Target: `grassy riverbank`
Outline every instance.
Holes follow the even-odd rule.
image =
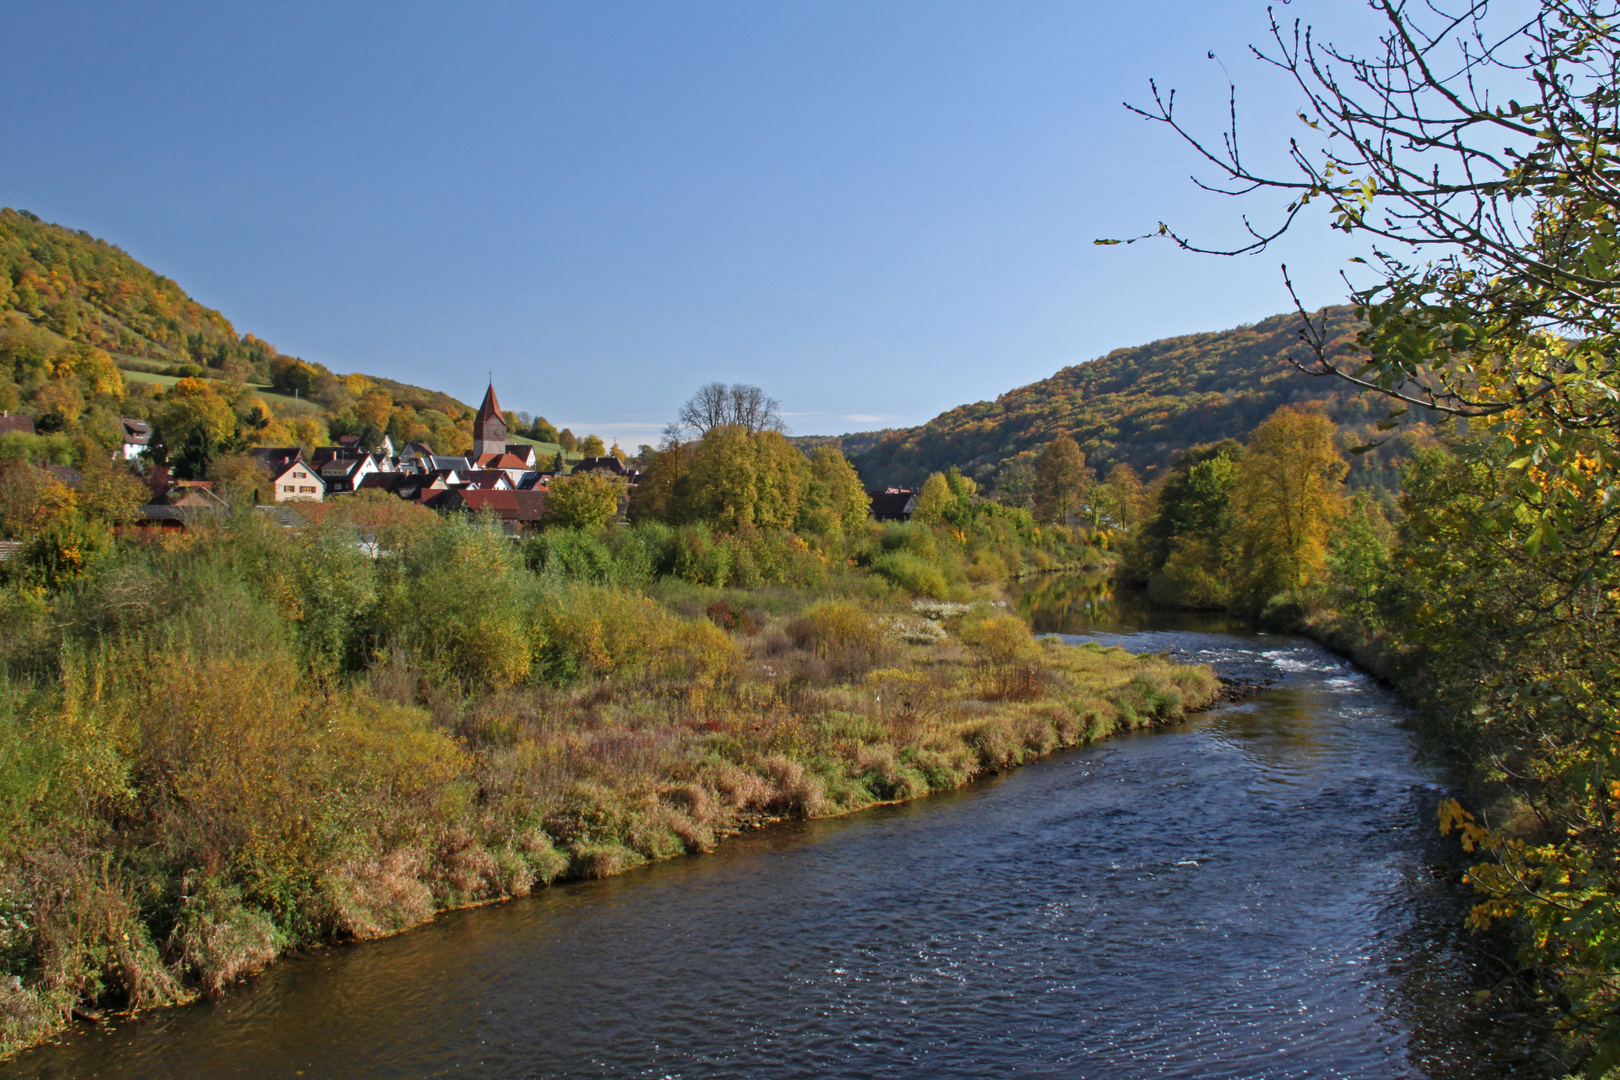
[[[781,540],[783,556],[820,584],[720,588],[669,575],[622,581],[638,533],[625,529],[603,541],[616,561],[564,574],[584,542],[562,535],[525,548],[478,523],[425,521],[369,529],[375,552],[339,520],[293,532],[247,518],[158,543],[128,544],[67,584],[17,582],[3,591],[5,681],[0,684],[0,838],[0,1041],[12,1050],[58,1031],[76,1008],[157,1006],[215,992],[302,943],[379,937],[421,923],[443,909],[516,897],[560,879],[610,875],[649,861],[708,850],[729,833],[777,817],[830,815],[950,788],[1063,747],[1166,721],[1210,702],[1218,686],[1209,671],[1108,649],[1040,642],[966,577],[944,576],[961,601],[924,600],[836,554]],[[858,541],[872,551],[920,552],[935,541],[915,534],[886,550],[881,531]],[[965,574],[984,559],[943,560]]]

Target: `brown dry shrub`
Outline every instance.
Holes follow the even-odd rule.
[[[713,768],[709,778],[716,793],[726,807],[738,810],[760,810],[765,808],[772,795],[769,782],[757,773],[730,762],[725,762]]]
[[[1023,713],[1013,720],[1014,731],[1022,746],[1036,755],[1043,755],[1049,753],[1059,745],[1057,734],[1047,716],[1039,713]]]
[[[644,864],[648,860],[639,853],[620,844],[603,843],[583,846],[577,849],[571,862],[575,877],[587,879],[597,879],[609,877]]]
[[[773,812],[808,818],[819,816],[833,809],[826,798],[825,783],[821,777],[809,771],[802,763],[790,759],[783,755],[774,755],[762,762],[762,767],[771,789],[771,794],[764,808]]]
[[[34,916],[37,929],[38,969],[33,978],[49,999],[69,1006],[75,1001],[114,1000],[131,1009],[174,1003],[190,997],[168,970],[143,921],[131,887],[104,860],[94,864],[88,859],[56,855],[37,861],[31,869],[39,884],[35,891]]]
[[[18,976],[0,977],[0,1054],[29,1045],[52,1032],[66,1017],[72,1000],[64,993],[51,993],[41,988],[25,988]]]
[[[1022,760],[1021,741],[1007,717],[998,715],[964,725],[961,734],[963,742],[974,751],[980,765],[984,768],[994,770],[1006,768],[1017,764]]]
[[[502,868],[497,858],[470,833],[459,827],[446,830],[440,837],[437,854],[436,895],[443,906],[458,906],[502,895]]]
[[[832,677],[845,680],[857,678],[891,658],[895,647],[888,638],[883,622],[859,607],[847,601],[828,601],[811,606],[788,624],[786,630],[793,643],[824,663]]]
[[[242,903],[238,891],[211,879],[200,888],[182,897],[182,908],[169,942],[169,950],[177,956],[177,967],[191,972],[203,994],[212,997],[220,995],[226,986],[240,978],[257,973],[272,962],[287,942],[267,913]]]
[[[421,672],[411,661],[404,650],[395,648],[388,651],[386,656],[371,665],[367,672],[367,681],[373,696],[378,699],[408,706],[417,704],[421,681]]]
[[[551,838],[540,828],[531,828],[518,836],[512,846],[513,850],[521,856],[527,870],[527,882],[523,885],[525,892],[536,884],[549,885],[568,869],[568,859],[553,846]],[[524,895],[513,888],[512,895]]]
[[[869,743],[859,747],[856,752],[854,764],[856,772],[864,778],[873,795],[881,799],[896,800],[915,798],[928,793],[930,785],[926,777],[915,767],[901,764],[897,749],[889,743]]]
[[[323,890],[330,908],[329,918],[335,933],[361,940],[383,937],[431,920],[435,910],[433,892],[422,879],[426,865],[425,853],[417,847],[400,847],[383,854],[355,858],[330,872],[323,881]]]

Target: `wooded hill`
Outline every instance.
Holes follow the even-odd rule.
[[[252,334],[240,335],[225,316],[194,301],[175,282],[147,268],[118,247],[84,232],[45,222],[30,212],[0,208],[0,408],[32,414],[42,431],[59,431],[98,440],[111,436],[117,415],[150,418],[177,377],[213,380],[232,401],[252,393],[287,424],[273,434],[301,441],[319,441],[372,424],[397,438],[438,439],[449,454],[470,437],[471,407],[447,394],[382,378],[359,375],[338,376],[323,366],[287,356]]]
[[[1121,461],[1152,478],[1186,448],[1227,438],[1242,439],[1281,404],[1320,401],[1337,424],[1345,447],[1376,441],[1386,408],[1337,381],[1308,377],[1287,364],[1287,357],[1307,358],[1299,338],[1300,316],[1295,312],[1227,331],[1181,336],[1114,351],[1098,359],[1061,369],[1053,376],[986,401],[957,407],[918,427],[891,432],[853,460],[868,486],[918,486],[931,473],[955,466],[984,485],[993,485],[998,468],[1021,455],[1033,455],[1059,434],[1075,438],[1099,473]],[[1396,445],[1354,459],[1352,483],[1388,489],[1394,486],[1394,465],[1403,446],[1425,435],[1419,426],[1402,431]],[[1325,309],[1329,338],[1336,350],[1350,345],[1359,327],[1349,306]]]

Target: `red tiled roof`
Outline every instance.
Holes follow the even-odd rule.
[[[544,513],[547,493],[542,491],[498,490],[476,490],[458,489],[447,498],[446,505],[463,507],[474,512],[486,510],[492,511],[503,520],[528,521],[539,521]]]
[[[481,469],[528,469],[529,465],[524,459],[510,453],[502,454],[485,454],[473,459],[476,466]]]

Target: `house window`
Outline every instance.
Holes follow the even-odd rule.
[[[296,488],[292,485],[284,485],[282,489],[284,493],[294,493]]]
[[[313,486],[302,486],[298,489],[301,494],[303,493],[312,494],[316,492],[316,488]]]
[[[294,479],[307,479],[307,474],[303,472],[294,472],[293,475]]]

